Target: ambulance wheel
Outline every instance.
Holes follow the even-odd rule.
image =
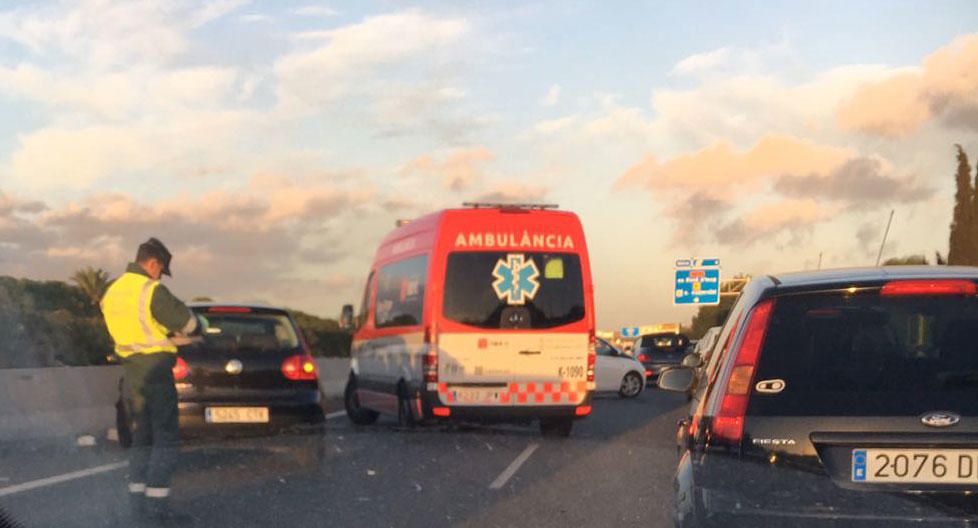
[[[639,374],[635,372],[629,372],[623,377],[619,392],[620,398],[634,398],[640,394],[643,388],[644,382]]]
[[[379,413],[375,411],[361,407],[356,389],[356,378],[351,374],[344,392],[344,404],[347,415],[351,422],[357,425],[369,425],[375,423],[379,417]]]
[[[401,384],[398,391],[398,426],[404,428],[410,428],[416,425],[415,417],[411,408],[411,399],[405,386]]]
[[[570,418],[542,418],[540,421],[540,427],[542,435],[546,437],[567,437],[570,435],[573,425],[573,420]]]

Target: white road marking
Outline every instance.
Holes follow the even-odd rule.
[[[91,468],[26,482],[8,487],[0,488],[0,497],[7,496],[82,478],[116,470],[128,466],[128,461],[122,461]]]
[[[531,444],[490,484],[489,489],[501,489],[535,451],[539,446],[539,444]]]
[[[328,420],[347,415],[345,409],[344,411],[340,411],[329,413],[325,415],[325,419]]]

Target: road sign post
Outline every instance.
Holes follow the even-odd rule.
[[[720,260],[715,258],[705,259],[678,259],[675,264],[673,305],[719,305],[721,279]]]

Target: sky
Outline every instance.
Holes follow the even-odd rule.
[[[175,0],[0,2],[0,274],[61,281],[86,265],[121,274],[139,242],[156,235],[175,253],[169,285],[178,295],[241,302],[262,301],[336,318],[342,304],[358,302],[376,245],[397,221],[474,200],[548,202],[579,214],[589,242],[599,328],[689,320],[696,309],[672,306],[673,261],[683,257],[719,257],[724,275],[773,273],[816,268],[874,264],[890,210],[896,211],[883,257],[945,252],[954,191],[955,143],[978,161],[978,11],[973,1],[673,2],[272,2]]]

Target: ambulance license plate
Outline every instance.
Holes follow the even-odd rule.
[[[205,410],[205,421],[208,423],[269,423],[269,409],[266,407],[207,407]]]
[[[490,404],[499,402],[499,394],[504,389],[451,389],[454,394],[454,401],[461,404]]]

